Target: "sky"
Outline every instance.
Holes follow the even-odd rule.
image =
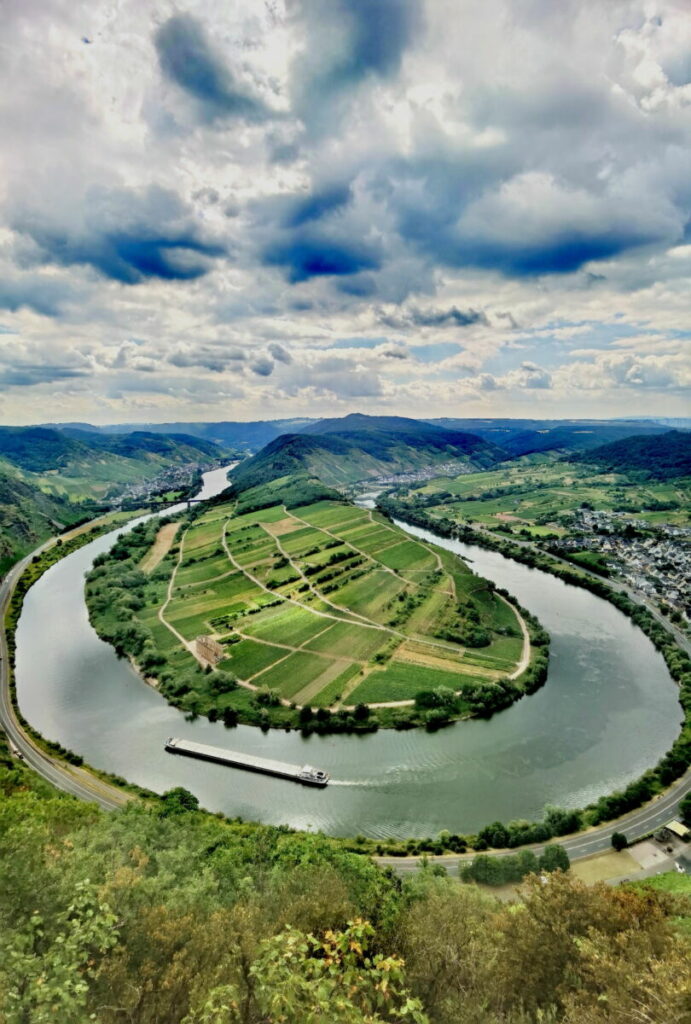
[[[265,419],[364,412],[422,416],[608,417],[689,415],[691,312],[691,0],[121,0],[0,0],[0,422],[86,421],[95,423]]]

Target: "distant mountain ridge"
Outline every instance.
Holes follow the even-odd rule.
[[[624,437],[640,434],[663,433],[671,428],[686,429],[690,421],[651,418],[608,420],[473,418],[425,418],[413,420],[397,416],[373,417],[355,413],[338,419],[321,419],[305,417],[270,420],[201,422],[187,421],[99,426],[83,423],[43,424],[43,426],[69,433],[77,430],[90,435],[144,432],[151,434],[182,434],[214,442],[241,451],[256,452],[282,434],[341,432],[345,429],[371,429],[364,422],[375,418],[403,428],[404,423],[427,424],[438,428],[474,434],[503,448],[513,457],[538,452],[582,450]]]
[[[478,469],[490,467],[505,458],[504,452],[497,446],[469,433],[443,429],[427,423],[399,417],[371,417],[355,414],[339,420],[321,421],[299,434],[284,434],[272,441],[256,455],[242,463],[232,475],[233,491],[238,494],[296,475],[319,481],[328,488],[344,488],[357,482],[421,471],[447,464],[461,473],[464,468]]]
[[[83,468],[93,461],[102,460],[105,454],[124,459],[143,461],[161,460],[176,463],[218,458],[220,448],[211,442],[184,435],[166,436],[140,431],[124,435],[113,435],[94,433],[78,428],[55,429],[44,427],[0,427],[0,457],[20,469],[33,473],[52,472],[78,466]]]
[[[670,431],[661,435],[628,437],[590,450],[575,457],[571,460],[596,465],[602,470],[622,473],[633,472],[644,473],[655,479],[664,480],[691,475],[691,432],[683,431]]]

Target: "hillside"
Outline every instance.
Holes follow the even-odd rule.
[[[433,468],[444,466],[447,471],[462,472],[469,469],[483,469],[503,459],[503,452],[496,446],[468,433],[443,429],[411,419],[354,416],[313,425],[299,434],[285,434],[271,442],[260,452],[237,468],[232,478],[234,493],[238,494],[273,480],[297,473],[318,479],[328,487],[343,488],[358,482],[403,474],[433,472]]]
[[[145,431],[149,434],[184,435],[216,443],[226,447],[249,451],[256,451],[285,431],[299,431],[304,424],[312,422],[304,417],[271,421],[249,421],[245,422],[233,421],[205,422],[183,421],[163,423],[117,424],[97,427],[86,423],[67,423],[48,425],[69,434],[75,429],[85,432],[89,432],[91,436],[102,434],[119,434]]]
[[[43,493],[37,486],[24,482],[16,476],[12,469],[0,465],[0,574],[6,571],[12,564],[54,533],[79,520],[84,514],[65,499]]]
[[[36,484],[46,490],[75,499],[103,496],[114,493],[130,484],[152,479],[172,467],[188,465],[209,465],[217,460],[222,452],[215,443],[181,434],[168,436],[140,431],[119,435],[102,434],[75,427],[59,430],[46,427],[6,427],[0,427],[0,457],[13,466],[28,484]]]
[[[540,453],[581,451],[624,438],[639,435],[661,435],[670,428],[654,421],[550,420],[476,419],[440,419],[428,421],[439,426],[470,431],[488,441],[495,443],[507,452],[510,458],[518,458],[524,455]]]
[[[681,431],[670,431],[661,435],[631,437],[598,447],[575,458],[574,461],[591,464],[605,471],[625,473],[643,473],[653,479],[664,480],[691,475],[691,432]]]
[[[376,1020],[412,1024],[523,1024],[539,1020],[553,1024],[610,1024],[614,1022],[686,1020],[689,898],[682,876],[676,876],[673,900],[662,888],[668,875],[654,879],[654,888],[587,887],[560,871],[530,883],[518,907],[432,867],[400,880],[355,851],[358,843],[211,816],[197,809],[197,799],[181,788],[107,814],[55,791],[13,758],[0,734],[0,791],[3,795],[3,842],[0,851],[0,926],[5,954],[0,960],[0,1014],[8,1021],[49,1022],[244,1024],[282,1021],[363,1024]],[[537,859],[523,850],[516,868],[538,871]],[[555,847],[547,847],[543,868],[555,867]],[[429,839],[422,848],[434,852],[436,843]]]

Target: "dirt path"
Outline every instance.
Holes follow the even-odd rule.
[[[436,559],[436,567],[438,571],[445,572],[442,562],[441,557],[438,552],[431,548],[424,542],[417,538],[413,538],[415,542],[429,552]],[[395,534],[399,534],[397,530],[385,524],[374,520],[373,515],[373,509],[368,510],[369,519],[372,525],[386,529]],[[411,539],[409,535],[405,535],[403,539]]]
[[[285,558],[293,570],[298,574],[314,596],[335,610],[343,613],[351,618],[344,620],[349,621],[359,620],[355,624],[362,624],[377,625],[368,618],[335,603],[319,592],[312,582],[302,571],[282,545],[277,535],[272,535],[275,543],[282,556]]]
[[[366,621],[361,622],[347,619],[311,607],[293,598],[281,595],[284,601],[318,616],[341,623],[346,622],[366,628],[376,629],[390,634],[392,631],[384,626]],[[246,568],[241,566],[232,555],[227,543],[226,532],[224,527],[222,542],[228,558],[232,565],[239,571],[243,573],[258,587],[275,598],[277,594]]]
[[[377,562],[377,569],[392,575],[407,586],[419,587],[422,585],[411,580],[407,580],[401,576],[394,570],[380,562],[375,558],[356,546],[353,542],[334,533],[325,527],[315,527],[299,517],[288,511],[284,506],[287,515],[291,516],[299,522],[308,527],[319,530],[334,539],[339,541],[367,559],[369,561]],[[401,542],[408,538],[402,537]],[[381,525],[374,523],[375,527]]]
[[[201,664],[207,664],[197,654],[195,645],[189,642],[165,618],[165,612],[172,599],[177,572],[182,562],[184,551],[184,543],[189,527],[184,532],[181,538],[180,547],[177,561],[170,578],[167,589],[166,599],[158,612],[158,617],[160,621],[178,640],[189,653]]]
[[[518,621],[523,637],[523,646],[521,656],[516,668],[507,678],[511,680],[517,679],[529,665],[531,652],[530,635],[526,623],[518,609],[505,598],[501,595],[495,592],[496,596],[500,598],[514,613]]]

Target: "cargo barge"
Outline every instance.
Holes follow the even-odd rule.
[[[307,765],[293,765],[249,754],[232,751],[174,737],[170,737],[165,744],[165,748],[168,752],[210,761],[291,780],[306,785],[316,786],[322,788],[328,784],[330,777],[328,773]]]

